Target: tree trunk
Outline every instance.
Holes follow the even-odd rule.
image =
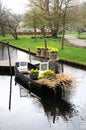
[[[4,38],[5,36],[5,34],[4,27],[1,27],[1,33]]]
[[[65,29],[63,27],[62,38],[62,49],[64,49],[64,39],[65,33]]]
[[[43,37],[44,38],[46,38],[46,35],[44,25],[41,29]]]
[[[52,37],[57,38],[57,30],[52,30],[51,33],[52,33]]]
[[[65,23],[66,11],[63,16],[63,25],[62,38],[62,49],[64,49],[64,42],[65,30]]]
[[[15,40],[18,40],[18,36],[16,31],[13,33],[11,33]]]
[[[34,36],[36,42],[36,21],[34,16]]]

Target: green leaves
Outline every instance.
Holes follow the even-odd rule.
[[[30,73],[32,74],[35,73],[39,73],[39,70],[37,69],[31,69]]]

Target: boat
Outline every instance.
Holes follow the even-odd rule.
[[[46,85],[43,85],[37,82],[37,80],[33,80],[30,75],[31,68],[32,69],[38,69],[42,68],[42,69],[46,68],[45,65],[46,63],[47,67],[49,65],[48,62],[44,62],[44,67],[42,62],[41,66],[43,67],[40,67],[40,64],[34,65],[28,62],[20,61],[22,62],[16,62],[15,65],[15,83],[18,83],[24,87],[29,90],[38,92],[39,94],[39,92],[42,93],[46,93],[57,94],[59,98],[60,96],[61,98],[62,92],[61,87],[58,86],[56,90],[57,91],[53,91],[55,90]]]

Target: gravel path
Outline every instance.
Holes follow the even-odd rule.
[[[69,42],[69,43],[74,45],[78,47],[86,47],[86,38],[85,40],[79,39],[74,36],[70,36],[66,35],[65,37]]]

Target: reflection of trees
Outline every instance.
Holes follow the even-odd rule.
[[[7,60],[8,58],[8,51],[7,46],[1,43],[0,44],[0,60]],[[17,49],[10,47],[9,46],[10,52],[11,56],[10,54],[11,58],[12,59],[16,59],[17,55]]]
[[[4,45],[0,44],[0,60],[2,60],[4,56]]]

